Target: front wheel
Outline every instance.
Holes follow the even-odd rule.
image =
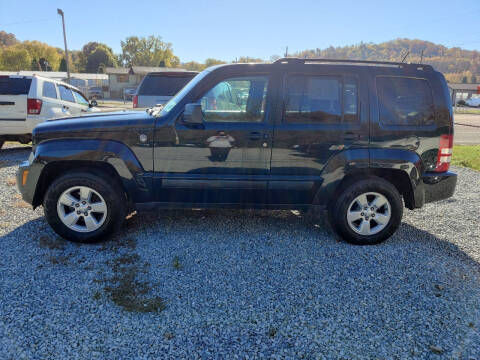
[[[109,185],[103,178],[87,172],[77,171],[65,175],[54,181],[47,190],[43,203],[45,215],[48,222],[59,235],[72,241],[86,243],[97,241],[103,238],[119,227],[125,218],[125,206],[123,192],[119,186]]]
[[[338,199],[330,208],[330,221],[333,227],[342,238],[348,242],[360,245],[368,245],[380,243],[390,237],[397,229],[401,221],[403,213],[403,203],[400,195],[396,188],[390,183],[378,177],[371,177],[348,185],[341,193]]]

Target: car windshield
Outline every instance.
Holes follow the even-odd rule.
[[[210,71],[209,69],[202,71],[201,73],[197,75],[184,86],[180,92],[179,92],[166,103],[162,109],[160,113],[160,117],[161,116],[168,114],[178,102],[196,86],[198,82],[202,80]]]

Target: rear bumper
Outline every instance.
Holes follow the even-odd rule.
[[[427,203],[442,200],[451,197],[454,193],[456,187],[457,179],[457,174],[452,172],[446,172],[444,173],[427,173],[423,174],[422,179],[422,189],[424,201],[422,202]]]

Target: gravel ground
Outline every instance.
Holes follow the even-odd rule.
[[[377,246],[359,247],[340,242],[326,225],[310,226],[297,212],[201,210],[164,211],[130,218],[121,234],[104,243],[82,246],[62,241],[46,224],[41,208],[33,211],[20,201],[13,180],[18,162],[26,158],[29,150],[16,148],[0,151],[0,191],[2,195],[0,213],[0,353],[2,359],[46,359],[249,358],[428,359],[480,359],[480,194],[480,173],[464,168],[454,168],[460,175],[455,197],[413,212],[406,211],[400,230],[385,243]]]

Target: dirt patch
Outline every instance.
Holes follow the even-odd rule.
[[[111,268],[113,272],[113,277],[104,279],[94,281],[104,285],[103,289],[106,295],[117,305],[126,311],[146,313],[151,312],[159,312],[164,310],[166,306],[162,298],[158,297],[149,297],[148,294],[152,290],[152,286],[149,282],[140,280],[140,277],[148,272],[149,264],[141,261],[139,255],[135,253],[126,253],[118,256],[112,260],[106,262]],[[129,248],[133,244],[132,242],[123,245]],[[93,298],[98,300],[99,299],[98,295]]]
[[[43,248],[47,248],[53,250],[65,250],[66,245],[66,241],[60,237],[54,238],[50,238],[49,236],[43,235],[39,237],[39,246]]]
[[[15,186],[16,184],[16,178],[12,177],[12,178],[5,179],[7,180],[5,181],[8,186]]]

